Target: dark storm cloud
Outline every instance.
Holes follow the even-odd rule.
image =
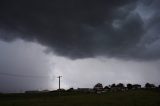
[[[153,1],[147,0],[148,1],[126,0],[53,0],[31,0],[1,0],[0,3],[0,37],[4,40],[9,41],[18,38],[20,38],[31,41],[37,41],[42,44],[49,47],[55,51],[58,55],[67,56],[73,58],[79,58],[99,56],[103,56],[129,58],[136,58],[145,59],[149,57],[153,53],[148,52],[148,48],[144,50],[146,51],[145,56],[143,50],[145,45],[140,43],[144,38],[143,37],[148,33],[145,25],[141,15],[134,10],[142,3],[144,7],[149,5],[151,10],[157,11],[158,6],[153,6],[154,3],[159,4],[158,0]],[[158,54],[148,59],[160,57]],[[150,19],[149,27],[153,23]],[[159,17],[157,17],[157,21],[159,22]],[[151,19],[155,20],[154,18]]]

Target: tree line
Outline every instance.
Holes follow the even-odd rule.
[[[157,88],[160,89],[160,85],[158,86],[154,85],[156,84],[146,83],[144,87],[143,87],[139,84],[132,84],[130,83],[126,84],[126,87],[123,83],[113,84],[106,86],[102,87],[104,86],[100,83],[97,83],[93,88],[93,90],[98,91],[96,92],[100,91],[98,92],[105,91],[110,91],[108,90],[113,91],[122,91],[131,90],[142,89],[140,88],[147,89],[153,89]]]

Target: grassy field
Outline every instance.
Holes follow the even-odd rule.
[[[80,94],[74,93],[62,93],[59,95],[56,93],[37,94],[6,94],[0,95],[0,106],[160,106],[160,92],[158,91],[140,90],[139,91],[135,91],[119,92],[110,92],[102,94],[93,94],[95,93],[90,94],[78,93]]]

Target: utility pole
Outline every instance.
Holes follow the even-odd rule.
[[[62,76],[58,76],[57,78],[59,79],[59,91],[60,89],[60,80]]]

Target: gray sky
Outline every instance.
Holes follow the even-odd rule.
[[[58,56],[53,53],[46,53],[47,48],[39,44],[30,42],[26,42],[22,40],[16,40],[16,41],[8,43],[1,41],[0,42],[1,55],[0,56],[0,68],[1,66],[0,81],[1,85],[0,90],[2,92],[21,92],[27,90],[42,90],[47,89],[52,90],[58,88],[58,81],[57,76],[61,75],[63,76],[62,81],[62,87],[66,89],[72,87],[76,88],[81,87],[93,87],[96,83],[100,82],[104,85],[108,85],[114,83],[119,83],[121,82],[125,84],[130,83],[138,83],[143,85],[147,82],[153,83],[158,85],[160,81],[159,75],[160,75],[159,67],[160,62],[159,60],[149,61],[121,60],[123,59],[109,58],[100,57],[77,59],[73,60],[69,58]]]
[[[160,37],[159,33],[160,23],[160,10],[159,6],[160,2],[159,0],[114,0],[110,1],[98,0],[59,0],[55,1],[49,0],[48,1],[38,0],[33,1],[27,0],[22,1],[18,0],[14,1],[10,0],[6,1],[1,0],[0,4],[0,81],[1,84],[0,89],[1,92],[21,92],[19,91],[38,89],[40,90],[45,89],[58,89],[58,81],[57,76],[62,75],[62,88],[76,87],[92,87],[99,82],[105,85],[122,82],[123,83],[138,83],[143,84],[147,82],[153,83],[158,85],[160,81],[159,74],[160,76]]]

